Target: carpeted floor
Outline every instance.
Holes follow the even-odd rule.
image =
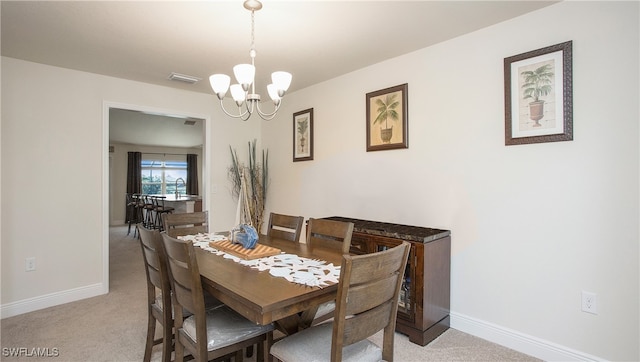
[[[110,232],[110,290],[108,294],[12,317],[1,320],[0,342],[2,349],[2,361],[113,361],[142,361],[146,332],[146,282],[140,247],[136,238],[126,235],[127,227],[111,227]],[[537,359],[450,328],[441,336],[425,347],[411,343],[406,336],[396,333],[395,344],[395,361],[537,361]],[[27,356],[24,352],[21,357],[7,357],[10,348],[25,348],[31,352],[34,348],[47,349],[50,355],[59,355],[55,358]],[[152,361],[160,361],[160,346],[155,346]],[[381,346],[382,338],[380,333],[370,338]],[[244,361],[255,361],[252,357]]]

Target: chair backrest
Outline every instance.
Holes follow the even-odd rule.
[[[129,206],[135,206],[134,194],[130,193],[126,193],[126,205]]]
[[[134,198],[134,194],[130,193],[126,193],[126,212],[125,221],[131,224],[132,222],[135,223],[136,219],[136,215],[137,199]]]
[[[136,208],[140,209],[144,208],[145,204],[145,197],[141,194],[131,194],[132,202]]]
[[[184,315],[184,309],[195,316],[196,333],[196,340],[206,341],[207,339],[204,296],[199,269],[193,245],[191,241],[182,241],[168,235],[166,232],[161,233],[166,252],[169,268],[169,274],[174,297],[174,317],[176,333],[185,333],[181,331]],[[199,356],[207,356],[207,343],[198,343]]]
[[[202,233],[207,233],[209,229],[208,226],[208,211],[200,211],[202,212],[184,213],[163,214],[162,217],[163,226],[168,235],[174,237]]]
[[[154,207],[155,208],[160,207],[164,207],[164,201],[166,197],[164,196],[153,196],[151,200]]]
[[[379,252],[355,256],[344,254],[342,260],[340,277],[336,301],[336,307],[334,320],[331,353],[331,361],[338,361],[342,360],[342,348],[365,339],[383,329],[383,352],[382,359],[386,361],[393,361],[393,347],[399,294],[411,244],[405,241],[398,246]]]
[[[275,213],[271,212],[270,215],[267,234],[272,237],[297,242],[299,241],[304,220],[304,217],[300,216],[293,216]]]
[[[144,204],[147,208],[152,208],[154,204],[153,201],[154,196],[145,194],[141,195],[141,196],[143,200]]]
[[[171,293],[170,280],[166,255],[161,235],[157,230],[151,230],[146,228],[141,224],[137,224],[137,228],[140,236],[140,244],[142,249],[142,253],[144,261],[147,280],[148,300],[149,304],[155,303],[156,295],[156,290],[160,290],[162,296],[163,310],[171,311]]]
[[[341,250],[343,254],[348,254],[349,252],[354,225],[354,223],[323,219],[316,219],[310,218],[308,223],[306,239],[306,243],[312,248],[316,246]]]

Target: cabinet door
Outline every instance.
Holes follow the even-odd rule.
[[[371,253],[372,251],[369,246],[369,239],[365,234],[353,233],[351,241],[350,252],[352,254],[359,255]]]
[[[415,274],[415,267],[414,263],[415,247],[413,243],[411,243],[411,247],[400,292],[398,307],[398,318],[413,322],[415,320],[416,290],[414,281],[416,281]],[[371,252],[376,252],[386,250],[394,247],[400,244],[402,240],[378,236],[373,236],[369,238],[369,247],[372,249]]]

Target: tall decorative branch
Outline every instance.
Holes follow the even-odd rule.
[[[246,166],[238,160],[237,152],[230,146],[231,158],[231,165],[228,170],[229,179],[232,181],[232,193],[234,197],[239,198],[242,191],[242,178],[245,177],[246,187],[246,197],[249,204],[252,226],[258,230],[261,230],[264,217],[264,209],[266,201],[266,194],[268,183],[268,151],[262,150],[262,163],[258,162],[256,151],[256,139],[248,144],[249,148],[249,164]]]

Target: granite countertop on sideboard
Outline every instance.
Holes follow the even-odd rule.
[[[327,219],[354,223],[354,231],[368,234],[413,241],[417,242],[426,243],[438,239],[449,236],[451,232],[449,230],[445,230],[423,227],[398,224],[358,219],[336,216],[324,218]]]

